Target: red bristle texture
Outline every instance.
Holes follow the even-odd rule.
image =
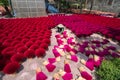
[[[46,53],[45,54],[45,49],[41,48],[40,48],[35,51],[35,55],[38,57],[43,57]]]
[[[34,50],[30,49],[31,50],[28,50],[24,52],[24,56],[28,58],[33,58],[35,56],[34,52],[35,54]]]
[[[41,48],[48,49],[48,44],[44,43],[43,42],[40,46]]]
[[[18,69],[19,71],[20,65],[20,64],[16,62],[11,62],[9,63],[4,67],[3,72],[6,74],[10,74],[15,73]]]
[[[31,41],[30,41],[26,43],[26,46],[29,47],[34,43]]]
[[[40,47],[39,46],[38,44],[34,44],[29,48],[35,50]]]
[[[19,48],[16,50],[20,53],[23,53],[28,49],[24,46]]]
[[[18,44],[19,43],[21,42],[17,40],[13,42],[12,41],[11,45],[14,46]]]
[[[28,42],[30,40],[28,39],[23,39],[22,41],[24,44]]]
[[[43,39],[43,41],[41,42],[45,43],[50,44],[50,40],[48,39]]]
[[[25,45],[22,43],[20,43],[14,46],[16,47],[13,48],[17,48],[16,49]]]
[[[17,53],[14,51],[9,51],[5,53],[4,52],[3,56],[8,59],[9,59],[15,54]]]
[[[4,54],[9,51],[14,51],[14,48],[12,47],[8,47],[4,49],[3,49],[1,53]]]
[[[11,42],[4,41],[3,44],[3,45],[7,47],[7,46],[11,46]]]
[[[11,59],[12,62],[22,62],[25,58],[23,54],[16,54],[12,56]]]
[[[41,40],[37,40],[38,41],[34,41],[36,42],[34,43],[39,45],[43,42]]]

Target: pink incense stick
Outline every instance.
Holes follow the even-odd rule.
[[[87,80],[92,80],[92,76],[85,71],[81,71],[83,72],[80,72],[82,77],[86,79]]]
[[[56,67],[56,66],[50,63],[49,62],[46,66],[46,67],[49,72],[53,72],[53,71]]]
[[[94,70],[94,60],[91,58],[89,58],[86,63],[87,64],[85,64],[87,68],[89,68],[91,71]]]
[[[78,62],[78,59],[76,55],[71,55],[71,60],[75,62]]]
[[[36,80],[46,80],[47,78],[47,76],[42,72],[37,72],[36,76]]]
[[[64,66],[64,71],[68,73],[72,72],[71,71],[70,66],[67,62]]]

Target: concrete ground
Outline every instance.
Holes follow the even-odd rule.
[[[37,57],[32,59],[28,59],[24,62],[22,64],[23,67],[22,67],[20,72],[15,74],[9,75],[3,75],[1,72],[0,76],[0,80],[36,80],[36,68],[41,67],[42,71],[48,76],[48,79],[46,80],[52,80],[52,76],[55,75],[53,74],[59,71],[59,69],[63,69],[64,67],[64,60],[66,60],[66,59],[65,57],[61,57],[61,61],[60,62],[56,62],[55,65],[56,65],[56,69],[52,72],[48,72],[46,68],[44,67],[42,63],[49,58],[53,58],[54,56],[52,52],[52,50],[55,44],[56,45],[57,45],[56,38],[55,39],[56,30],[54,29],[52,29],[51,44],[49,47],[49,48],[46,52],[46,56],[43,58],[37,58]],[[70,62],[70,65],[72,72],[74,78],[78,77],[75,75],[80,75],[80,71],[79,73],[78,68],[81,66],[85,66],[81,64],[79,60],[77,63],[76,63],[72,61],[68,61]],[[77,56],[86,60],[87,60],[87,57],[83,54],[77,54]],[[74,36],[75,38],[75,36],[71,31],[66,29],[70,34],[71,32],[70,36]],[[90,70],[86,68],[86,72],[87,70],[90,74],[91,72]],[[94,34],[96,35],[91,36],[91,37],[95,36],[94,37],[96,36],[99,37],[101,36]],[[78,42],[80,39],[77,38]],[[94,78],[94,74],[92,74],[93,76]],[[116,45],[115,42],[114,44]]]

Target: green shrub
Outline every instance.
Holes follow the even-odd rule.
[[[112,59],[113,64],[117,66],[119,70],[120,68],[120,58],[114,58],[116,59]]]
[[[100,78],[100,80],[120,80],[120,59],[113,59],[111,60],[104,60],[101,65],[96,71],[96,73]]]

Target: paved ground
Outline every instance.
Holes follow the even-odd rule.
[[[51,57],[51,58],[54,57],[53,52],[52,54],[52,50],[55,44],[56,46],[57,44],[55,37],[56,31],[55,29],[52,29],[51,44],[49,47],[48,51],[46,51],[46,55],[47,54],[44,58],[40,58],[28,59],[23,63],[22,64],[23,67],[22,67],[20,72],[13,75],[3,75],[3,77],[1,72],[0,76],[0,80],[36,80],[36,71],[35,73],[36,68],[41,67],[44,73],[48,75],[48,79],[46,80],[52,80],[52,77],[54,73],[58,72],[59,69],[63,69],[64,65],[63,66],[65,58],[66,57],[61,57],[61,61],[56,63],[55,62],[56,68],[53,72],[49,73],[43,65],[42,63],[46,60]],[[82,66],[83,66],[80,62],[74,63],[76,62],[70,61],[70,67],[71,67],[74,78],[76,78],[77,73],[78,74],[80,75],[80,74],[78,70],[79,67]],[[87,57],[86,56],[82,54],[78,54],[78,55],[80,58],[84,58],[86,61]],[[86,68],[86,69],[89,73],[91,71]],[[72,34],[70,35],[75,37],[75,35],[71,33]],[[96,34],[91,37],[95,36],[94,37],[96,36]],[[69,29],[68,32],[70,33]],[[97,37],[99,37],[98,34]],[[78,41],[80,40],[78,39],[77,39]]]

